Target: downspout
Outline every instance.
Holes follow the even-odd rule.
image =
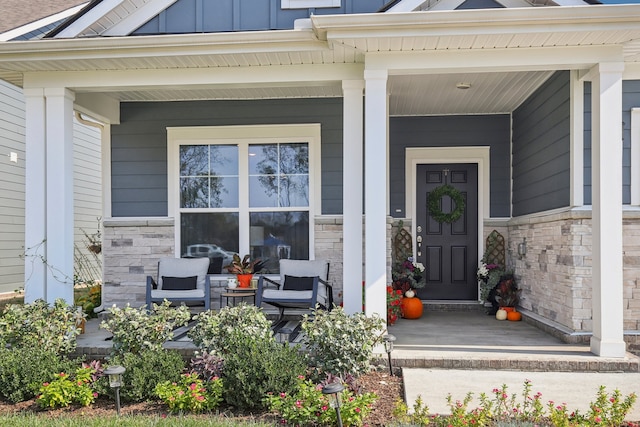
[[[88,120],[82,117],[82,113],[78,111],[75,111],[75,117],[81,124],[99,129],[102,136],[104,129],[104,125],[98,122],[92,120]],[[101,300],[100,305],[93,309],[94,313],[98,313],[104,310],[104,292],[101,291]],[[102,264],[103,266],[102,273],[104,278],[104,261]],[[104,280],[101,282],[104,283]]]

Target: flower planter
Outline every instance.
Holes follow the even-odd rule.
[[[251,286],[251,282],[253,274],[238,274],[237,277],[238,283],[238,287],[243,288],[248,288]]]

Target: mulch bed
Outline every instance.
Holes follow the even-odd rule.
[[[392,414],[396,401],[403,398],[402,378],[398,376],[390,376],[388,371],[373,371],[362,376],[357,380],[365,392],[373,392],[378,396],[378,400],[374,403],[373,411],[365,421],[365,425],[374,426],[387,426],[392,419]],[[44,417],[78,416],[85,417],[103,417],[115,414],[115,402],[109,399],[99,398],[93,405],[86,407],[79,407],[75,406],[53,410],[41,410],[35,400],[31,400],[14,404],[0,401],[0,414],[21,413],[40,413]],[[170,416],[165,405],[153,402],[144,402],[132,404],[122,404],[120,415],[142,415],[156,418]],[[249,420],[257,420],[268,423],[275,423],[279,420],[271,414],[264,413],[252,414],[238,414],[223,410],[226,418],[234,418]],[[194,415],[194,417],[206,417],[210,415]]]

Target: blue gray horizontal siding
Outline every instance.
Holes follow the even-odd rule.
[[[631,198],[631,109],[635,107],[640,107],[640,80],[632,80],[630,81],[623,81],[622,88],[623,93],[622,98],[622,121],[621,125],[623,133],[623,140],[622,179],[623,183],[622,192],[623,204],[630,204]],[[592,204],[592,182],[591,178],[592,168],[592,154],[591,150],[592,126],[591,122],[592,118],[591,114],[592,110],[591,103],[591,82],[585,83],[584,109],[584,204]]]
[[[566,206],[570,204],[570,88],[568,71],[561,71],[554,74],[520,106],[513,113],[513,146],[512,150],[513,186],[513,217]]]
[[[510,132],[510,115],[475,115],[469,116],[394,117],[390,119],[390,214],[397,217],[406,217],[405,206],[405,149],[409,147],[444,147],[467,146],[490,146],[490,185],[491,189],[490,202],[490,216],[495,217],[508,217],[510,213],[509,162]]]
[[[167,216],[167,127],[307,123],[320,123],[322,139],[322,214],[338,214],[342,212],[342,98],[336,99],[261,100],[257,101],[210,101],[123,103],[121,107],[121,124],[112,127],[111,155],[112,159],[112,215],[116,217]]]
[[[338,8],[281,9],[281,0],[179,0],[171,6],[143,25],[132,34],[137,35],[238,31],[261,30],[292,29],[295,20],[307,18],[311,15],[367,13],[375,12],[384,5],[385,0],[342,0],[342,6]]]

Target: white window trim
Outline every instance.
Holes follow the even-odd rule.
[[[633,107],[631,110],[631,184],[631,206],[640,206],[640,107]]]
[[[405,211],[414,221],[416,217],[416,193],[417,165],[422,164],[465,163],[475,163],[478,167],[478,259],[479,262],[484,251],[484,220],[490,218],[490,147],[486,146],[452,147],[448,148],[438,147],[406,148],[405,155],[405,184],[406,189],[405,198]],[[415,226],[411,232],[415,240]]]
[[[309,151],[309,259],[315,259],[314,246],[314,218],[321,210],[321,124],[288,124],[284,125],[215,126],[183,127],[167,127],[167,146],[168,216],[174,218],[175,227],[175,249],[180,248],[180,231],[178,210],[179,194],[179,145],[210,144],[240,144],[240,157],[250,143],[267,143],[308,142]],[[247,205],[241,202],[248,199],[247,189],[241,186],[239,211],[240,215],[240,224],[249,224],[249,210]],[[249,227],[240,227],[239,238],[239,253],[249,253]],[[239,171],[240,176],[248,177],[248,171],[242,167]]]
[[[341,0],[281,0],[281,9],[294,9],[317,8],[332,8],[341,6]]]

